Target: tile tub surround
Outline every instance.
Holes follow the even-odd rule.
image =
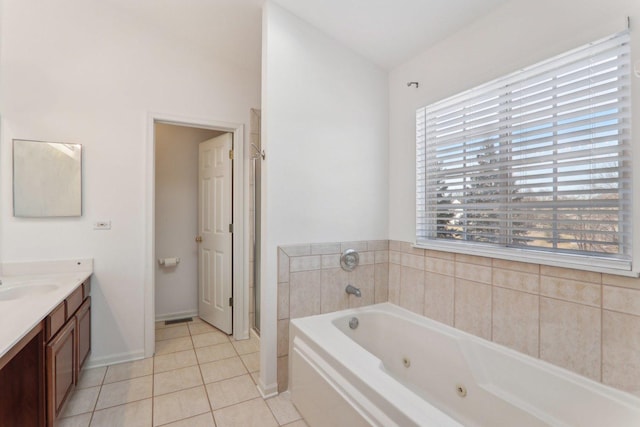
[[[388,248],[388,301],[417,313],[562,367],[616,388],[640,395],[640,279],[636,279],[592,272],[413,248],[409,242],[390,241]]]
[[[291,319],[388,301],[389,259],[389,242],[385,240],[368,241],[340,242],[293,245],[279,247],[278,256],[278,328],[277,335],[278,367],[278,388],[281,393],[288,388],[289,319]],[[345,272],[340,266],[340,254],[347,249],[355,249],[360,254],[360,264],[351,272]],[[348,283],[360,289],[363,295],[359,298],[345,293],[345,288]]]

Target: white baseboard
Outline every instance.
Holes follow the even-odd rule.
[[[144,350],[143,349],[133,352],[116,354],[98,358],[95,358],[90,355],[87,361],[84,366],[84,369],[87,369],[105,366],[126,362],[142,359],[144,358]]]
[[[260,380],[258,380],[257,388],[262,397],[265,399],[279,395],[278,394],[278,386],[277,382],[273,383],[266,387],[264,386]]]
[[[190,317],[198,317],[198,313],[197,310],[193,310],[189,311],[177,312],[158,315],[157,313],[155,320],[156,322],[161,321],[163,321],[179,319]]]

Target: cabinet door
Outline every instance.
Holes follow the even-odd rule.
[[[77,344],[78,352],[77,356],[78,368],[76,374],[76,384],[81,370],[91,350],[91,298],[87,297],[84,302],[78,310],[76,317],[77,326],[76,324]]]
[[[73,389],[76,379],[76,323],[72,318],[60,331],[46,347],[47,395],[47,415],[48,425],[53,426],[55,418],[58,416],[67,398]]]

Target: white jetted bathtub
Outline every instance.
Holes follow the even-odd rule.
[[[402,427],[419,426],[445,427],[450,426],[521,427],[536,426],[599,427],[640,427],[640,398],[603,385],[534,358],[519,353],[415,314],[389,303],[292,320],[290,325],[289,386],[292,400],[311,427],[398,426]]]

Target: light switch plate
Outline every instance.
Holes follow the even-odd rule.
[[[94,224],[94,230],[110,230],[111,228],[111,221],[109,220],[105,221],[96,221]]]

